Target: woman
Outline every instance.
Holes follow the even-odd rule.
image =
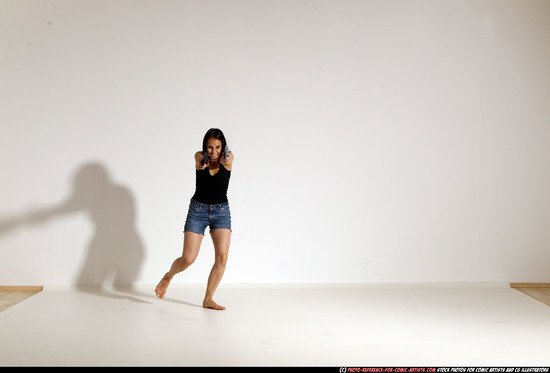
[[[227,261],[231,235],[231,218],[227,196],[227,192],[234,156],[230,151],[226,158],[226,142],[223,132],[218,129],[212,128],[204,135],[202,151],[195,154],[196,181],[196,190],[191,200],[184,230],[184,240],[182,257],[177,258],[157,286],[155,292],[157,296],[162,299],[172,278],[178,273],[183,271],[193,263],[197,257],[206,227],[210,225],[210,233],[213,241],[215,252],[215,262],[209,276],[203,307],[218,310],[226,310],[223,306],[217,304],[213,299],[214,293],[223,275]]]

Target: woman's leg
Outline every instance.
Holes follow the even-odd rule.
[[[231,230],[227,229],[216,229],[211,231],[211,235],[215,250],[215,262],[208,279],[207,289],[203,303],[203,307],[208,308],[212,308],[218,310],[225,310],[225,307],[219,305],[213,301],[213,296],[222,278],[226,265],[230,243],[231,234]]]
[[[197,257],[204,235],[192,232],[184,232],[184,238],[183,251],[182,256],[176,259],[173,263],[168,273],[166,273],[157,286],[155,290],[157,297],[163,298],[170,282],[175,275],[183,271],[193,263]]]

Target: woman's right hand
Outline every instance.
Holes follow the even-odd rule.
[[[201,165],[201,161],[203,157],[203,152],[201,151],[197,152],[196,152],[195,156],[196,168],[198,170],[202,170],[206,169],[209,165],[210,164],[210,160],[208,158],[208,161],[203,165]]]

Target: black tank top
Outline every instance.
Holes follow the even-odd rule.
[[[219,204],[228,202],[227,193],[231,171],[228,171],[224,166],[220,164],[218,172],[213,177],[210,173],[209,167],[203,170],[196,170],[196,188],[195,193],[192,198],[193,199],[198,202],[206,204]]]

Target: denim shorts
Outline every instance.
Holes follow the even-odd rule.
[[[231,230],[231,216],[228,202],[212,205],[204,204],[191,199],[187,216],[184,228],[184,232],[192,232],[204,235],[205,230],[207,226],[210,226],[210,231],[223,228]]]

